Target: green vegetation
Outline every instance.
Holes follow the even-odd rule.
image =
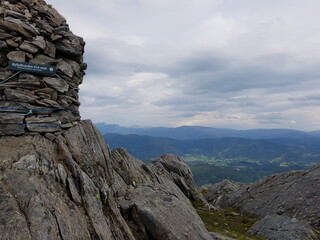
[[[242,214],[238,213],[236,209],[230,208],[224,208],[226,209],[212,210],[197,210],[198,213],[202,220],[203,220],[208,231],[213,232],[217,232],[229,237],[241,240],[254,240],[259,239],[261,240],[266,238],[259,237],[255,237],[246,235],[247,230],[259,219],[252,215],[246,214]]]
[[[192,165],[190,165],[195,181],[199,187],[200,186],[210,183],[216,183],[226,179],[239,182],[252,182],[270,175],[283,172],[294,170],[302,169],[306,169],[306,166],[298,166],[296,165],[284,167],[279,167],[279,164],[266,163],[262,165],[257,165],[251,166],[250,162],[245,162],[230,161],[227,166],[218,166],[214,164],[210,163],[203,163]]]
[[[265,177],[269,175],[294,170],[302,170],[310,168],[314,164],[320,162],[320,138],[316,137],[285,138],[263,139],[227,138],[218,138],[191,140],[180,140],[168,138],[133,135],[106,134],[105,137],[111,148],[122,147],[126,148],[129,153],[147,163],[165,153],[170,153],[182,157],[190,166],[196,182],[199,186],[209,183],[216,183],[224,179],[228,179],[240,182],[251,182]]]

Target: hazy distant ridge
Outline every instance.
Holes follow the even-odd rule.
[[[118,125],[101,123],[96,123],[96,125],[100,131],[104,134],[114,133],[126,135],[133,134],[156,137],[165,137],[182,140],[206,139],[209,138],[222,138],[226,137],[241,138],[257,139],[278,138],[291,138],[314,137],[320,137],[320,131],[306,132],[301,131],[297,130],[287,129],[264,129],[242,130],[237,130],[221,128],[217,128],[196,126],[184,126],[175,128],[159,127],[123,127]]]

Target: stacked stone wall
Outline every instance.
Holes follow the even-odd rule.
[[[83,39],[73,34],[70,30],[65,18],[58,13],[53,7],[42,0],[0,1],[0,136],[9,135],[20,135],[35,132],[45,133],[49,132],[58,134],[64,128],[72,127],[80,120],[79,107],[80,103],[78,98],[79,86],[82,82],[86,65],[83,61],[84,43]],[[53,66],[57,68],[56,74],[50,75],[25,71],[9,70],[9,61]]]

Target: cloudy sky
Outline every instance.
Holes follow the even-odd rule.
[[[320,128],[320,0],[130,0],[46,0],[67,18],[72,31],[84,38],[87,44],[86,49],[85,60],[88,64],[87,74],[81,87],[82,117],[91,119],[95,122],[115,123],[121,125],[167,126],[196,125],[241,129],[264,128],[289,128],[305,130],[316,130]]]

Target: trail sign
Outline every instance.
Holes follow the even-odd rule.
[[[56,73],[56,67],[54,66],[45,65],[35,64],[24,62],[9,61],[9,66],[7,67],[11,70],[14,70],[28,72],[33,72],[42,74],[47,75],[55,75]]]

